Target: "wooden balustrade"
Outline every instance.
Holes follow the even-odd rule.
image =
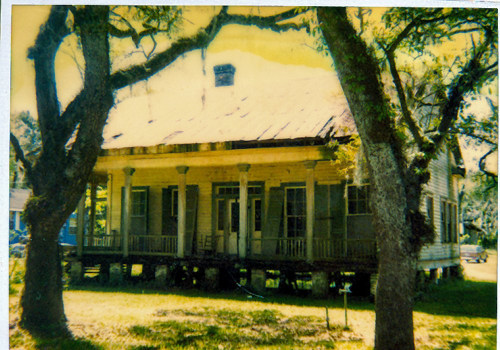
[[[128,237],[129,248],[129,252],[133,254],[156,255],[175,255],[177,250],[177,236],[149,235],[132,235]],[[84,236],[83,243],[85,252],[114,252],[121,253],[122,245],[122,236],[118,234],[111,234],[113,235]]]
[[[177,236],[149,235],[131,235],[128,237],[129,241],[129,252],[132,254],[142,254],[147,255],[151,254],[166,255],[175,255],[177,251]]]
[[[112,234],[110,235],[97,235],[91,236],[85,235],[83,238],[83,246],[84,250],[89,251],[120,251],[122,244],[122,239],[121,235],[117,234]]]
[[[376,260],[376,244],[374,239],[340,239],[314,238],[313,243],[313,258],[317,261],[346,260]],[[301,260],[306,258],[306,238],[289,238],[283,237],[281,238],[268,238],[254,239],[250,240],[250,245],[253,242],[261,242],[262,246],[267,245],[274,245],[273,253],[263,256],[255,252],[251,252],[252,257],[260,259]]]
[[[317,261],[345,260],[343,261],[376,260],[376,244],[374,239],[343,239],[313,238],[313,259]],[[248,242],[251,247],[260,245],[262,247],[259,252],[251,251],[250,257],[257,259],[282,260],[306,260],[306,237],[293,238],[281,237],[279,238],[267,238],[253,239]],[[175,256],[177,251],[177,235],[129,235],[128,240],[129,253],[137,255],[154,255]],[[122,237],[118,234],[110,234],[112,235],[84,236],[83,243],[83,251],[89,253],[107,252],[112,253],[121,253],[122,243]],[[271,252],[264,255],[260,253],[266,245],[273,247]],[[220,237],[214,237],[210,245],[216,248]]]
[[[314,258],[318,260],[344,259],[355,260],[365,260],[376,259],[376,243],[374,239],[338,239],[316,238],[315,237],[313,250],[314,252]]]

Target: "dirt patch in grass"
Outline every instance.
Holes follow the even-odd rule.
[[[289,348],[334,349],[338,342],[359,342],[361,346],[362,338],[354,332],[339,325],[334,325],[327,329],[323,319],[318,317],[308,316],[300,316],[286,317],[277,310],[269,309],[246,312],[229,309],[216,309],[206,307],[188,310],[158,310],[155,315],[160,318],[150,326],[136,325],[129,328],[129,332],[133,337],[153,342],[157,349],[170,348],[199,349],[230,349],[282,347]]]

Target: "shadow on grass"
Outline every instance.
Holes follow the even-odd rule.
[[[473,317],[496,318],[497,312],[497,284],[494,282],[482,282],[466,280],[465,281],[453,280],[437,285],[431,285],[427,287],[425,291],[417,294],[414,310],[431,314],[438,315],[460,316]]]
[[[416,301],[414,310],[430,314],[443,315],[473,317],[496,318],[496,283],[490,282],[452,280],[436,285],[429,285],[422,291],[416,293]],[[343,308],[343,296],[331,294],[327,299],[315,299],[308,295],[286,295],[273,292],[263,298],[252,297],[240,290],[222,291],[217,293],[207,292],[197,289],[182,289],[172,288],[167,291],[139,285],[114,287],[91,285],[73,287],[69,290],[139,294],[171,295],[196,298],[225,299],[236,301],[254,301],[285,305],[313,307]],[[374,304],[366,297],[348,296],[348,307],[352,310],[361,310],[374,311]]]
[[[63,337],[48,338],[37,335],[31,335],[26,331],[18,328],[9,335],[10,348],[19,349],[28,349],[50,350],[54,349],[65,350],[99,350],[104,349],[102,346],[94,344],[89,340],[81,338],[75,338],[70,335]]]
[[[270,303],[284,305],[311,307],[323,307],[327,306],[330,308],[344,307],[342,295],[336,295],[332,293],[328,298],[322,299],[313,298],[308,291],[301,291],[297,295],[279,293],[270,289],[262,298],[249,295],[240,289],[228,290],[224,290],[217,292],[209,292],[194,288],[185,289],[179,288],[159,289],[155,289],[148,286],[134,285],[119,286],[115,287],[90,284],[88,285],[71,286],[68,291],[85,291],[109,293],[122,293],[152,295],[168,295],[192,298],[201,298],[225,300],[248,302],[255,302]],[[362,310],[374,310],[374,306],[369,297],[348,296],[349,309]]]
[[[36,346],[35,344],[35,349],[44,350],[54,349],[65,350],[103,350],[104,347],[94,344],[90,341],[85,339],[79,338],[59,338],[51,339],[35,338]]]

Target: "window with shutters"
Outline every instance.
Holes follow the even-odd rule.
[[[457,221],[457,204],[444,200],[441,203],[441,243],[454,243],[458,242]]]
[[[135,235],[146,235],[148,230],[148,207],[149,187],[132,187],[131,202],[130,227],[130,234]],[[123,228],[124,210],[124,192],[126,188],[122,187],[122,226]]]
[[[348,196],[347,200],[348,214],[351,215],[360,215],[371,214],[369,203],[370,199],[370,185],[362,185],[358,186],[354,185],[348,185]]]
[[[306,191],[305,187],[288,187],[285,191],[285,218],[284,222],[286,235],[291,238],[296,237],[304,237],[306,229]]]
[[[433,197],[429,196],[427,196],[426,199],[426,203],[427,217],[431,225],[434,226],[434,204]]]
[[[170,209],[171,212],[170,213],[173,220],[173,221],[177,223],[178,221],[178,190],[179,189],[175,188],[171,191],[169,200],[171,204]]]
[[[165,235],[172,236],[177,235],[178,227],[178,191],[177,186],[170,186],[167,188],[162,188],[162,234]]]

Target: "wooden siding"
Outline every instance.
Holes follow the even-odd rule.
[[[457,181],[456,176],[452,176],[451,170],[454,163],[450,152],[446,150],[440,153],[437,158],[430,162],[431,178],[424,188],[424,195],[422,199],[422,210],[426,213],[426,196],[432,196],[434,203],[434,218],[435,236],[434,243],[423,248],[420,254],[420,266],[423,268],[435,268],[433,261],[445,261],[456,263],[457,258],[459,258],[459,243],[441,243],[441,201],[446,200],[452,203],[457,203]],[[445,264],[444,262],[439,265]]]
[[[195,241],[200,252],[206,243],[210,243],[215,223],[212,211],[212,199],[213,183],[239,183],[239,173],[236,164],[224,165],[229,161],[221,159],[222,151],[196,152],[185,158],[174,156],[175,161],[162,155],[157,163],[157,167],[152,167],[154,158],[149,154],[144,158],[140,156],[106,156],[104,163],[100,160],[98,169],[104,169],[108,165],[113,165],[108,171],[112,178],[111,189],[111,231],[120,233],[121,211],[121,191],[125,178],[122,168],[131,165],[138,166],[132,178],[132,186],[149,186],[149,198],[148,235],[161,235],[162,225],[162,189],[178,184],[178,174],[175,168],[183,159],[191,165],[186,176],[187,185],[197,185],[199,189],[198,202],[197,227]],[[270,189],[289,183],[305,185],[306,175],[305,161],[320,153],[317,147],[309,147],[297,148],[245,150],[229,151],[234,159],[243,160],[251,165],[248,175],[249,182],[264,182],[263,202],[264,206],[263,218],[266,218],[269,205]],[[420,257],[422,266],[430,266],[430,261],[455,261],[459,254],[458,244],[448,243],[441,243],[440,208],[440,201],[444,199],[456,203],[457,183],[451,175],[451,154],[444,152],[430,164],[431,178],[425,189],[425,194],[434,197],[434,219],[436,230],[436,238],[434,244],[424,247]],[[346,177],[341,165],[328,161],[318,161],[314,171],[316,185],[332,185],[344,183]],[[287,158],[291,153],[295,162],[287,162]],[[213,165],[211,165],[210,153],[214,154]],[[304,156],[300,156],[300,150],[305,150]],[[337,243],[330,250],[337,249]],[[425,200],[423,200],[423,210],[425,210]]]
[[[203,249],[203,245],[211,240],[212,232],[212,183],[238,182],[239,174],[236,166],[215,166],[213,167],[191,167],[188,171],[186,176],[188,185],[195,184],[199,186],[197,225],[196,239],[198,250]],[[149,198],[148,235],[160,235],[162,227],[162,189],[171,186],[176,186],[178,177],[176,168],[137,168],[132,177],[132,186],[149,186]],[[251,165],[248,176],[250,182],[264,182],[264,209],[263,218],[267,213],[270,187],[279,186],[283,183],[305,183],[306,171],[304,164],[300,163],[285,163],[265,165]],[[121,213],[121,189],[124,183],[125,177],[122,169],[114,169],[109,172],[112,176],[111,197],[111,230],[120,233]],[[339,170],[339,166],[327,161],[320,161],[315,168],[315,179],[318,184],[339,184],[342,180]]]

